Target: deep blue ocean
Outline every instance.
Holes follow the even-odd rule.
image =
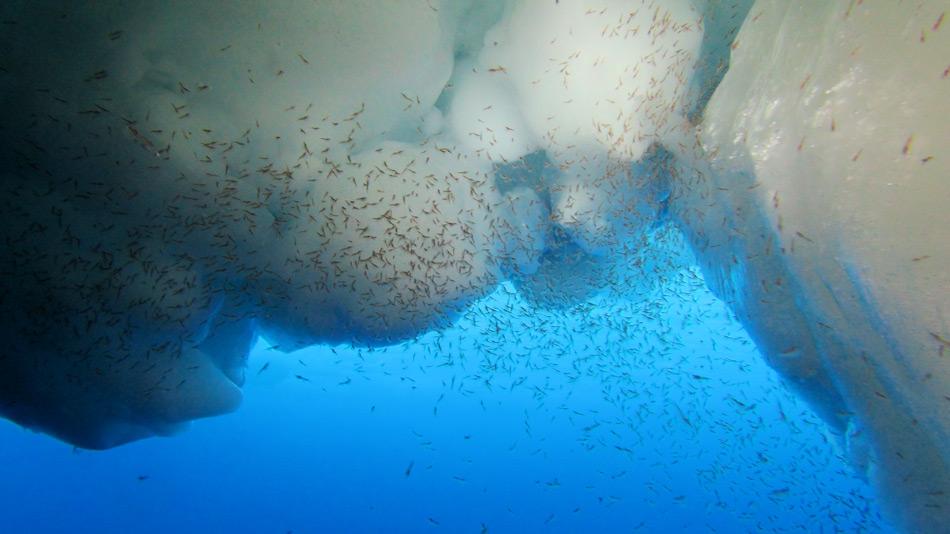
[[[727,309],[706,290],[699,273],[688,269],[646,297],[633,299],[606,293],[572,309],[546,310],[527,305],[508,284],[470,308],[451,329],[387,348],[317,347],[285,354],[261,338],[249,359],[244,404],[236,413],[194,422],[189,429],[173,437],[148,439],[103,452],[80,450],[7,421],[0,422],[0,524],[3,532],[90,532],[113,533],[225,532],[271,533],[379,532],[888,532],[871,487],[855,474],[824,424],[780,382]]]

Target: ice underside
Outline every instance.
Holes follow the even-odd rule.
[[[391,344],[451,324],[458,313],[508,279],[537,307],[571,306],[620,281],[632,261],[670,253],[657,229],[676,231],[688,242],[712,290],[732,308],[768,361],[846,443],[855,467],[874,478],[894,516],[911,531],[939,531],[950,522],[950,329],[946,303],[950,297],[950,185],[946,153],[950,38],[943,22],[947,2],[619,1],[453,1],[185,2],[15,2],[0,6],[0,76],[3,239],[0,298],[8,347],[0,357],[0,409],[6,417],[83,447],[106,448],[151,435],[171,433],[191,419],[232,411],[238,406],[247,352],[259,334],[289,350],[318,343]]]

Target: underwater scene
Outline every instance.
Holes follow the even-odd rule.
[[[950,2],[853,0],[198,0],[11,0],[0,5],[0,334],[0,533],[625,532],[797,532],[950,533],[950,66]]]

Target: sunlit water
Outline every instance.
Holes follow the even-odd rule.
[[[851,472],[834,439],[815,415],[784,387],[722,304],[706,291],[697,273],[684,271],[644,302],[604,296],[573,310],[547,311],[530,308],[507,284],[472,308],[452,329],[386,349],[316,347],[284,355],[261,339],[250,358],[244,406],[235,414],[196,422],[188,431],[170,438],[146,440],[104,452],[81,451],[5,422],[0,440],[0,499],[5,532],[418,532],[776,531],[886,531],[870,488]]]

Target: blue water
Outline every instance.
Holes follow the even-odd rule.
[[[835,440],[811,410],[795,398],[768,367],[738,324],[692,271],[682,273],[655,292],[638,300],[609,293],[570,310],[533,310],[507,284],[472,308],[450,329],[390,348],[316,347],[284,355],[262,339],[251,354],[243,407],[237,413],[196,422],[180,435],[142,441],[104,452],[81,451],[8,422],[0,423],[0,528],[4,532],[274,532],[886,532],[872,488],[853,473]]]

